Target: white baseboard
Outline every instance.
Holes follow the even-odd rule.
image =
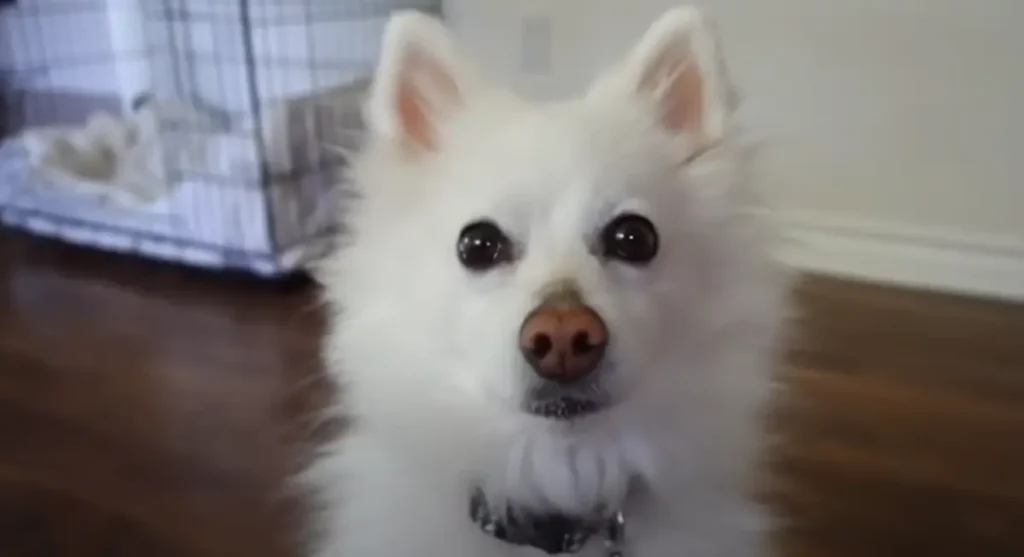
[[[783,261],[799,269],[833,275],[978,296],[1024,301],[1024,238],[979,235],[941,229],[923,228],[813,214],[773,211],[766,215],[780,226],[783,240],[779,255]]]

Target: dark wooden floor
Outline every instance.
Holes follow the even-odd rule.
[[[119,257],[102,255],[0,233],[0,557],[229,557],[287,557],[296,527],[295,499],[284,490],[283,478],[301,462],[316,428],[311,414],[329,395],[319,378],[316,349],[322,319],[307,284],[270,285],[179,270]],[[766,483],[766,499],[790,519],[779,537],[782,554],[797,557],[1022,557],[1024,547],[1024,307],[848,284],[819,278],[805,281],[799,291],[799,328],[783,378],[792,399],[779,411],[780,443],[770,456],[773,480]]]

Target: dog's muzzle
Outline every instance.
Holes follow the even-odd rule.
[[[565,284],[550,292],[533,311],[528,314],[521,326],[519,334],[519,346],[521,354],[540,381],[537,387],[531,390],[525,405],[527,411],[540,416],[558,419],[570,419],[598,411],[603,405],[595,387],[594,372],[600,368],[610,341],[609,330],[598,312],[584,302],[577,288],[571,284]]]

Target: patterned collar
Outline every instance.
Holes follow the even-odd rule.
[[[507,508],[504,513],[496,513],[490,508],[482,490],[475,489],[470,499],[469,514],[474,523],[490,536],[510,544],[534,547],[550,555],[577,553],[584,547],[590,538],[599,533],[604,533],[607,557],[622,557],[625,528],[625,523],[621,511],[608,516],[603,516],[587,519],[556,514],[536,514],[513,508]]]

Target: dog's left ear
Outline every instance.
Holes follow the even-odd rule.
[[[726,132],[728,120],[736,108],[737,98],[731,84],[723,58],[716,26],[701,9],[694,7],[680,7],[668,11],[653,24],[629,54],[624,64],[597,83],[592,91],[593,95],[628,95],[650,104],[659,123],[670,133],[688,135],[695,155],[719,142]]]
[[[422,152],[437,150],[444,122],[463,106],[469,86],[471,72],[456,51],[455,44],[448,31],[438,19],[415,11],[400,11],[392,15],[385,30],[379,64],[371,88],[365,112],[370,131],[408,148]]]

